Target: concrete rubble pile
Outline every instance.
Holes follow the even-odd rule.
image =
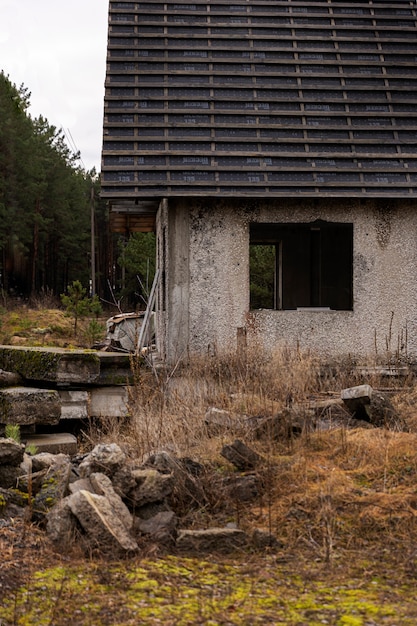
[[[252,470],[262,465],[263,459],[241,441],[236,441],[228,447],[235,450],[235,459],[228,448],[221,453],[236,466],[229,476],[218,475],[215,469],[188,459],[181,459],[164,451],[150,456],[145,463],[139,464],[129,460],[117,444],[99,444],[88,454],[71,456],[63,454],[40,453],[30,456],[24,452],[24,447],[11,439],[2,438],[0,442],[0,514],[6,524],[9,517],[30,514],[32,520],[44,527],[51,541],[60,552],[67,551],[75,544],[82,547],[86,554],[97,553],[114,556],[133,555],[149,542],[164,549],[191,552],[228,552],[253,546],[259,548],[278,547],[280,542],[265,529],[258,529],[250,536],[234,524],[205,529],[181,529],[181,518],[187,510],[206,505],[219,496],[219,489],[223,490],[225,500],[234,510],[237,498],[243,503],[261,498],[261,480],[253,473],[236,473],[237,468],[249,464]]]
[[[271,417],[236,417],[214,407],[208,410],[203,421],[208,435],[212,432],[235,440],[222,446],[220,453],[231,467],[230,472],[213,463],[202,464],[190,458],[181,458],[165,451],[158,451],[142,462],[129,458],[116,443],[98,445],[90,452],[82,455],[77,453],[77,448],[66,448],[66,455],[61,451],[26,453],[24,445],[6,437],[0,438],[0,516],[5,524],[11,517],[26,516],[43,526],[57,549],[63,551],[76,544],[89,554],[95,551],[113,556],[138,553],[149,541],[163,549],[191,552],[225,552],[251,548],[279,547],[281,542],[267,529],[256,529],[251,536],[235,525],[224,523],[242,505],[262,502],[266,483],[271,477],[271,464],[244,442],[266,438],[275,439],[293,437],[304,429],[339,427],[344,419],[344,426],[405,430],[405,425],[395,411],[388,397],[365,384],[342,391],[339,399],[319,402],[307,409],[293,406]],[[223,520],[223,525],[201,529],[184,528],[191,512],[201,508],[213,514],[212,519]],[[13,416],[12,423],[26,424],[27,417],[19,421],[19,409],[24,417],[29,415],[28,395],[16,402],[8,414]],[[43,399],[46,417],[57,412],[55,399]],[[325,412],[330,410],[331,424],[324,425]],[[7,394],[3,394],[3,403],[7,402]]]

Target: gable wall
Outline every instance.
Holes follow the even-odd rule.
[[[417,275],[417,212],[411,203],[336,200],[298,202],[286,200],[234,202],[230,201],[170,201],[163,218],[158,221],[164,224],[168,234],[166,299],[168,316],[163,322],[162,347],[169,361],[186,352],[203,354],[236,350],[238,329],[246,328],[248,345],[257,345],[266,351],[280,344],[312,349],[326,355],[375,355],[375,349],[381,357],[387,349],[417,356]],[[317,219],[353,223],[353,311],[281,311],[267,310],[249,311],[249,223],[254,222],[285,222],[306,223]]]

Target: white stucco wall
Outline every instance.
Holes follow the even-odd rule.
[[[194,201],[191,207],[188,201],[169,202],[166,218],[170,245],[168,271],[167,344],[171,353],[185,351],[203,353],[235,350],[238,328],[246,327],[248,343],[268,350],[280,345],[299,346],[327,355],[383,356],[387,350],[417,357],[417,205],[384,201],[379,208],[376,202],[333,200],[311,200],[293,201],[277,200],[269,202]],[[310,222],[318,219],[353,223],[353,311],[283,311],[263,310],[249,312],[249,223],[254,222]]]

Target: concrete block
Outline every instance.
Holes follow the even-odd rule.
[[[127,388],[122,386],[118,387],[113,387],[95,388],[90,391],[89,414],[92,417],[113,417],[117,418],[124,417],[128,414],[128,397]]]
[[[371,386],[365,384],[345,389],[341,391],[341,398],[346,406],[350,412],[355,413],[359,411],[363,411],[365,405],[369,405],[371,401],[373,390]]]
[[[61,415],[61,405],[58,391],[27,387],[13,387],[6,389],[0,389],[0,423],[24,425],[33,424],[45,424],[49,425],[58,423]]]
[[[33,444],[36,448],[38,453],[44,452],[48,452],[52,454],[56,454],[63,453],[72,456],[78,453],[78,446],[76,437],[69,433],[54,433],[52,434],[41,434],[29,435],[25,440],[25,445]]]
[[[69,391],[59,390],[58,392],[61,404],[61,420],[68,419],[86,419],[89,415],[88,409],[89,399],[89,393],[86,391]]]

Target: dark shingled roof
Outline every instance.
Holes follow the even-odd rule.
[[[102,196],[111,199],[154,198],[176,196],[281,196],[410,197],[417,191],[417,5],[415,1],[393,0],[229,0],[158,1],[148,0],[140,2],[110,2],[102,174]]]

